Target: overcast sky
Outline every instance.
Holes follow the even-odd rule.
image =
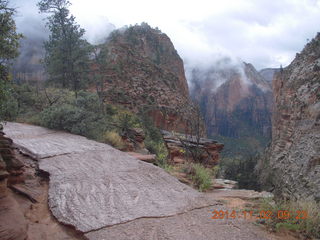
[[[160,0],[156,1],[150,0],[71,0],[72,4],[70,8],[72,14],[76,17],[76,21],[87,31],[87,37],[91,42],[99,39],[115,27],[117,28],[127,25],[145,22],[149,23],[152,27],[158,27],[170,37],[180,55],[186,62],[193,63],[209,64],[218,56],[231,56],[253,64],[258,69],[269,67],[285,66],[292,61],[296,53],[301,51],[308,39],[312,39],[320,29],[320,0],[205,0]],[[41,20],[44,16],[39,14],[35,4],[36,0],[11,0],[12,4],[18,8],[17,23],[19,30],[23,32],[27,29],[30,33],[34,27],[30,22],[30,18]]]

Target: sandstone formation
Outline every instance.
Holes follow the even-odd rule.
[[[176,164],[183,163],[186,161],[193,161],[193,159],[187,159],[191,156],[187,156],[186,149],[190,149],[191,150],[197,148],[202,152],[199,160],[207,167],[213,167],[219,163],[219,154],[222,150],[224,145],[215,141],[211,139],[200,138],[198,139],[194,136],[187,135],[187,136],[177,133],[173,133],[166,131],[162,130],[163,137],[168,150],[171,163]]]
[[[320,35],[319,32],[315,39],[308,43],[300,54],[297,54],[296,57],[290,65],[277,73],[273,81],[274,102],[275,100],[272,124],[272,142],[264,157],[260,162],[258,167],[263,185],[269,190],[274,189],[277,196],[281,196],[285,198],[289,198],[315,199],[320,202],[320,93]]]
[[[120,150],[127,152],[134,152],[136,153],[148,155],[149,153],[150,152],[146,149],[144,141],[145,139],[145,134],[143,130],[144,129],[138,128],[130,128],[132,129],[128,129],[121,134],[121,137],[124,144],[124,147]]]
[[[190,81],[194,84],[190,94],[199,104],[205,120],[208,136],[216,139],[218,135],[226,138],[237,139],[241,139],[248,144],[252,144],[251,148],[255,150],[263,150],[265,144],[271,136],[271,120],[272,98],[272,93],[270,84],[259,74],[251,64],[241,63],[235,65],[229,62],[230,60],[226,59],[216,63],[211,68],[205,69],[198,68],[193,70],[190,76]],[[230,150],[228,144],[226,144],[226,149]],[[222,139],[223,142],[227,143],[226,139]],[[232,146],[233,150],[237,146]]]
[[[23,215],[16,201],[12,198],[11,192],[8,188],[12,183],[16,181],[23,172],[23,164],[19,160],[15,158],[14,153],[14,149],[12,145],[12,140],[4,135],[3,131],[3,127],[0,123],[0,214],[0,240],[9,240],[13,239],[18,240],[22,240],[26,239],[27,235],[27,225]]]
[[[20,148],[39,160],[39,169],[50,174],[49,205],[54,216],[62,223],[73,226],[78,230],[85,232],[96,230],[107,226],[126,222],[143,217],[156,217],[174,215],[201,206],[208,205],[202,194],[183,184],[163,170],[151,164],[140,161],[123,152],[116,150],[108,145],[95,142],[82,137],[61,132],[57,132],[39,127],[24,124],[8,123],[5,128],[6,133],[11,137]]]
[[[178,131],[184,131],[184,105],[189,105],[189,94],[187,82],[185,76],[183,62],[174,47],[168,36],[157,29],[154,29],[145,23],[117,30],[111,33],[106,43],[100,46],[101,50],[106,49],[106,63],[98,65],[94,65],[94,72],[102,72],[101,82],[97,83],[97,87],[101,93],[105,101],[114,104],[118,104],[135,111],[141,111],[152,118],[157,127],[169,130],[173,128]]]

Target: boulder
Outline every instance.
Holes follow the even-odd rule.
[[[213,187],[216,189],[234,189],[238,188],[238,183],[239,182],[225,179],[214,179],[213,182]]]
[[[201,162],[208,167],[213,167],[219,163],[219,153],[223,150],[224,145],[214,140],[205,138],[200,138],[198,139],[194,136],[186,135],[178,133],[174,133],[162,130],[162,134],[168,150],[170,159],[172,163],[176,164],[180,164],[185,162],[186,159],[192,161],[192,159],[187,159],[186,152],[186,148],[199,148],[203,151],[200,157]]]

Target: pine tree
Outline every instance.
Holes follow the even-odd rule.
[[[48,17],[48,26],[51,33],[48,41],[46,41],[44,45],[46,53],[44,61],[46,69],[52,82],[66,88],[70,88],[74,90],[77,96],[78,90],[86,84],[86,72],[88,67],[89,55],[89,43],[83,38],[85,31],[75,21],[75,17],[71,15],[68,9],[70,2],[66,0],[43,0],[38,3],[38,5],[40,12],[51,13],[52,15]]]
[[[16,32],[16,27],[15,22],[13,18],[14,12],[15,14],[15,9],[9,7],[9,2],[6,0],[0,0],[0,120],[2,119],[3,115],[4,108],[6,107],[6,103],[8,100],[9,91],[8,93],[8,82],[9,76],[8,71],[8,67],[10,60],[11,60],[18,56],[19,39],[23,36]]]

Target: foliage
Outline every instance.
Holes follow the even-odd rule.
[[[162,168],[167,172],[170,173],[174,171],[174,167],[172,165],[166,163],[166,164],[158,166]]]
[[[69,1],[65,0],[41,0],[38,4],[40,11],[46,13],[52,13],[52,15],[48,17],[48,26],[51,33],[48,41],[45,42],[44,46],[46,52],[44,62],[51,81],[63,87],[68,87],[74,90],[77,96],[78,90],[85,85],[84,79],[85,73],[88,67],[89,53],[90,49],[87,41],[83,39],[85,31],[76,24],[74,16],[70,15],[68,8],[70,5]]]
[[[0,116],[5,120],[11,121],[13,120],[17,117],[18,113],[18,104],[16,100],[12,95],[13,94],[8,94],[8,97],[7,95],[6,100],[2,106],[1,105]]]
[[[85,118],[85,114],[82,110],[82,109],[72,105],[68,104],[65,104],[57,106],[52,106],[44,110],[41,114],[41,121],[43,125],[49,128],[64,130],[69,131],[73,133],[77,133],[79,131],[74,130],[75,126],[76,126]]]
[[[9,1],[5,0],[0,0],[0,55],[0,61],[1,67],[7,61],[12,59],[18,56],[19,39],[23,36],[20,34],[16,33],[16,27],[15,22],[13,18],[13,16],[15,13],[15,9],[8,7]],[[1,77],[2,80],[2,74],[0,77]]]
[[[112,121],[113,125],[117,128],[118,133],[122,136],[124,136],[128,138],[129,139],[133,139],[132,132],[130,129],[135,128],[140,128],[141,126],[138,117],[134,114],[129,111],[125,110],[118,110],[118,112],[113,116]]]
[[[16,32],[16,27],[15,22],[13,18],[14,12],[15,14],[15,9],[9,7],[9,1],[5,0],[0,0],[0,121],[6,118],[11,120],[16,113],[16,103],[12,97],[10,89],[10,85],[8,70],[8,65],[10,60],[18,56],[19,39],[23,36]]]
[[[11,82],[8,80],[0,80],[0,121],[4,120],[8,120],[10,121],[15,119],[18,114],[18,105],[17,101],[14,96]]]
[[[211,188],[212,186],[212,175],[211,171],[200,164],[192,164],[192,179],[195,185],[200,191],[204,191]]]
[[[172,170],[172,168],[168,163],[168,151],[166,147],[161,133],[159,129],[155,126],[151,120],[143,110],[140,110],[139,115],[141,125],[145,133],[146,137],[144,141],[146,147],[151,153],[156,154],[156,162],[159,167],[163,168],[167,171]]]
[[[108,131],[104,134],[103,138],[103,142],[107,143],[120,150],[124,148],[124,143],[121,137],[117,132],[113,131]]]
[[[166,147],[164,143],[161,142],[156,145],[156,151],[155,149],[157,165],[160,167],[165,168],[167,168],[169,165],[167,161],[168,157],[168,152]]]
[[[257,190],[261,189],[258,183],[258,176],[256,175],[255,168],[256,165],[258,160],[258,156],[249,156],[251,157],[243,158],[222,158],[220,161],[220,166],[221,170],[220,171],[222,175],[224,178],[234,180],[238,182],[240,188]]]
[[[17,113],[18,115],[16,120],[30,123],[39,124],[39,113],[45,109],[51,106],[55,105],[59,105],[67,103],[72,103],[74,100],[74,95],[72,92],[65,89],[48,88],[46,89],[39,89],[31,85],[25,84],[20,85],[12,84],[11,91],[11,98],[10,102],[17,102]]]
[[[159,149],[159,144],[161,144],[161,146],[164,146],[164,142],[160,130],[156,127],[155,126],[151,120],[149,116],[148,118],[146,111],[147,113],[148,109],[140,109],[139,113],[138,114],[141,125],[146,135],[145,143],[146,147],[151,153],[156,154],[158,154],[157,153],[161,147]]]
[[[300,233],[304,235],[308,238],[320,238],[320,206],[314,201],[301,200],[295,201],[294,200],[288,201],[283,201],[275,202],[270,199],[263,199],[260,209],[262,211],[268,211],[272,212],[273,216],[277,216],[279,211],[286,211],[290,214],[288,218],[282,219],[278,217],[273,217],[266,220],[267,226],[273,230],[278,231],[282,229],[286,229]],[[307,217],[305,218],[304,213],[307,213]]]
[[[45,108],[44,110],[39,113],[40,124],[46,127],[56,129],[68,131],[75,134],[79,134],[96,140],[100,140],[103,139],[103,133],[112,128],[106,123],[111,122],[112,115],[108,115],[99,108],[100,104],[98,96],[96,94],[83,91],[80,91],[77,100],[73,95],[69,96],[71,92],[64,91],[65,98],[62,97],[54,104]],[[59,94],[62,92],[58,92]]]
[[[41,125],[50,128],[67,131],[75,134],[79,134],[99,141],[106,142],[106,133],[110,132],[131,138],[130,133],[132,133],[131,128],[143,128],[146,135],[146,148],[156,155],[160,162],[165,162],[167,155],[166,149],[160,132],[145,115],[137,115],[127,110],[105,103],[101,103],[98,94],[85,91],[79,91],[76,99],[73,92],[67,89],[53,88],[38,89],[25,83],[24,85],[15,85],[13,89],[13,95],[18,104],[18,121],[27,122]]]

